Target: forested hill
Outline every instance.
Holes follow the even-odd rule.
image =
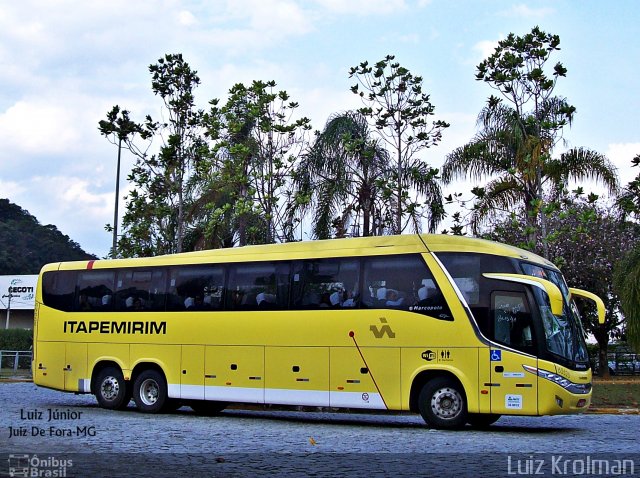
[[[60,261],[96,259],[96,257],[84,252],[78,244],[62,233],[53,225],[40,225],[37,219],[19,206],[12,203],[7,199],[0,199],[0,275],[21,274],[37,274],[43,265],[47,263]]]

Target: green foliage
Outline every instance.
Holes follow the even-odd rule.
[[[399,234],[410,224],[414,230],[420,230],[422,217],[426,216],[429,225],[429,229],[432,233],[444,217],[441,188],[436,180],[438,172],[417,156],[421,150],[437,145],[441,140],[443,130],[449,126],[446,122],[439,120],[431,121],[430,117],[434,116],[435,106],[431,103],[429,95],[422,91],[422,77],[413,75],[409,70],[398,63],[393,55],[387,55],[384,59],[372,65],[366,61],[350,69],[350,77],[357,78],[357,83],[350,90],[360,97],[364,105],[359,112],[370,120],[381,138],[387,145],[390,152],[391,163],[389,168],[391,175],[383,186],[387,190],[386,195],[392,200],[393,216],[391,227],[392,233]],[[408,193],[412,190],[418,194],[418,200]],[[419,202],[420,197],[425,199],[424,203]]]
[[[380,234],[384,232],[388,210],[386,201],[382,200],[382,188],[391,175],[388,167],[389,155],[379,142],[373,139],[365,117],[359,112],[349,111],[344,113],[332,115],[327,122],[322,132],[317,134],[315,141],[310,150],[298,167],[295,175],[297,203],[300,210],[304,213],[313,208],[313,236],[322,239],[347,235],[350,229],[353,236],[367,236]]]
[[[478,65],[476,79],[483,81],[500,92],[510,105],[503,104],[501,99],[491,96],[478,117],[479,131],[473,139],[447,156],[442,174],[445,184],[464,176],[476,181],[487,181],[483,188],[474,190],[473,206],[469,214],[469,223],[474,234],[486,222],[508,214],[518,208],[523,208],[522,218],[525,223],[528,236],[522,244],[532,246],[539,243],[543,246],[541,253],[549,257],[546,219],[554,210],[553,202],[561,195],[570,181],[596,180],[604,184],[612,194],[619,188],[616,169],[605,156],[585,148],[574,148],[562,154],[559,159],[553,159],[551,154],[555,145],[561,139],[563,128],[572,122],[575,109],[564,98],[553,96],[557,80],[566,75],[566,69],[558,62],[550,69],[547,64],[551,54],[559,49],[559,36],[545,33],[536,26],[531,32],[521,37],[511,34],[499,44],[494,53]],[[551,199],[551,203],[545,203],[545,196]]]
[[[181,252],[186,232],[186,220],[187,182],[192,170],[202,158],[205,148],[201,130],[203,112],[195,108],[193,92],[200,82],[197,72],[193,70],[180,54],[168,54],[148,67],[152,77],[152,91],[162,99],[168,122],[156,123],[148,116],[144,127],[127,121],[129,116],[123,113],[124,133],[115,128],[117,135],[139,133],[143,139],[160,138],[162,142],[159,153],[149,156],[143,151],[131,148],[137,159],[128,179],[134,186],[127,198],[125,214],[123,220],[123,234],[118,243],[119,253],[125,257],[145,256]],[[106,123],[99,123],[102,135],[113,131],[113,114],[118,112],[115,107]]]
[[[599,345],[601,353],[606,355],[609,338],[621,339],[624,335],[624,330],[635,323],[632,315],[620,316],[620,287],[615,288],[613,282],[614,268],[620,259],[620,251],[630,250],[640,240],[640,231],[635,224],[625,221],[621,221],[614,208],[597,200],[592,200],[574,192],[574,196],[566,196],[557,202],[546,218],[549,232],[545,239],[547,244],[542,244],[542,239],[535,243],[529,242],[527,232],[515,212],[508,221],[499,221],[488,227],[485,238],[499,241],[525,248],[539,253],[546,248],[549,252],[549,257],[563,273],[570,287],[585,289],[598,295],[605,302],[606,320],[604,325],[598,324],[596,310],[592,303],[587,301],[579,301],[584,328],[589,333],[593,334]]]
[[[219,100],[212,101],[210,110],[204,117],[208,137],[215,142],[205,167],[198,170],[197,177],[200,185],[195,187],[197,198],[193,205],[197,207],[206,201],[211,206],[204,210],[191,208],[204,234],[203,241],[223,241],[233,243],[237,240],[240,245],[293,240],[293,232],[299,220],[294,217],[292,205],[295,201],[291,184],[291,176],[307,143],[306,132],[311,129],[308,118],[292,119],[299,103],[291,101],[287,91],[275,91],[276,82],[255,81],[248,87],[242,84],[236,84],[230,89],[228,102],[223,106],[218,106]]]
[[[621,306],[623,312],[626,318],[626,338],[628,343],[635,349],[636,353],[640,353],[640,247],[637,241],[635,247],[630,251],[617,263],[613,276],[615,289],[620,298]]]
[[[25,351],[31,349],[33,342],[33,331],[29,329],[0,329],[0,350]]]
[[[637,177],[626,186],[619,196],[617,202],[619,208],[623,214],[640,220],[640,173]],[[640,164],[640,154],[634,157],[632,161],[632,167],[638,167]]]
[[[61,261],[97,259],[96,257],[83,251],[79,245],[61,232],[53,225],[40,225],[36,218],[20,207],[12,203],[7,199],[0,199],[0,275],[21,274],[37,274],[44,264]]]

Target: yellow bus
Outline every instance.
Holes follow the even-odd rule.
[[[122,410],[133,399],[139,411],[155,413],[187,404],[200,413],[217,413],[230,403],[272,404],[419,412],[430,427],[489,426],[502,415],[541,415],[578,413],[590,405],[592,378],[581,322],[573,298],[579,296],[596,302],[600,321],[604,321],[603,301],[589,292],[568,288],[559,270],[551,262],[524,250],[479,239],[427,234],[329,240],[211,250],[147,258],[66,262],[46,265],[39,276],[35,313],[33,375],[36,385],[70,392],[95,394],[100,407]]]

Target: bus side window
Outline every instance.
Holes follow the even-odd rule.
[[[155,267],[157,268],[137,269],[123,269],[118,271],[116,289],[116,309],[120,311],[138,312],[143,311],[164,311],[165,307],[166,287],[166,268]]]
[[[371,257],[365,258],[364,269],[365,297],[363,297],[363,304],[370,308],[387,308],[413,311],[445,320],[453,320],[448,306],[431,273],[421,256],[413,254],[414,255],[402,255]]]
[[[282,262],[264,262],[233,264],[229,266],[229,277],[226,308],[230,310],[245,310],[284,309],[288,308],[289,292],[289,272],[290,264],[287,260]]]
[[[92,270],[90,271],[83,271],[78,273],[77,291],[74,306],[74,310],[80,312],[88,312],[113,311],[113,293],[115,273],[113,270]]]
[[[175,267],[171,269],[169,287],[169,291],[167,295],[167,310],[173,311],[190,310],[218,310],[222,308],[224,287],[224,267],[219,265],[198,265],[196,266],[187,266]]]
[[[74,306],[75,291],[77,276],[76,271],[53,271],[44,273],[42,281],[43,287],[43,301],[45,306],[67,312],[72,311]]]
[[[301,309],[348,308],[356,308],[359,303],[359,261],[351,258],[343,259],[323,259],[300,261],[295,262],[292,277],[292,308]]]

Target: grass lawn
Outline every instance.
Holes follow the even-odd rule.
[[[605,408],[614,407],[621,407],[640,408],[640,376],[630,376],[628,377],[616,377],[606,380],[595,377],[593,384],[592,407],[601,407]]]

